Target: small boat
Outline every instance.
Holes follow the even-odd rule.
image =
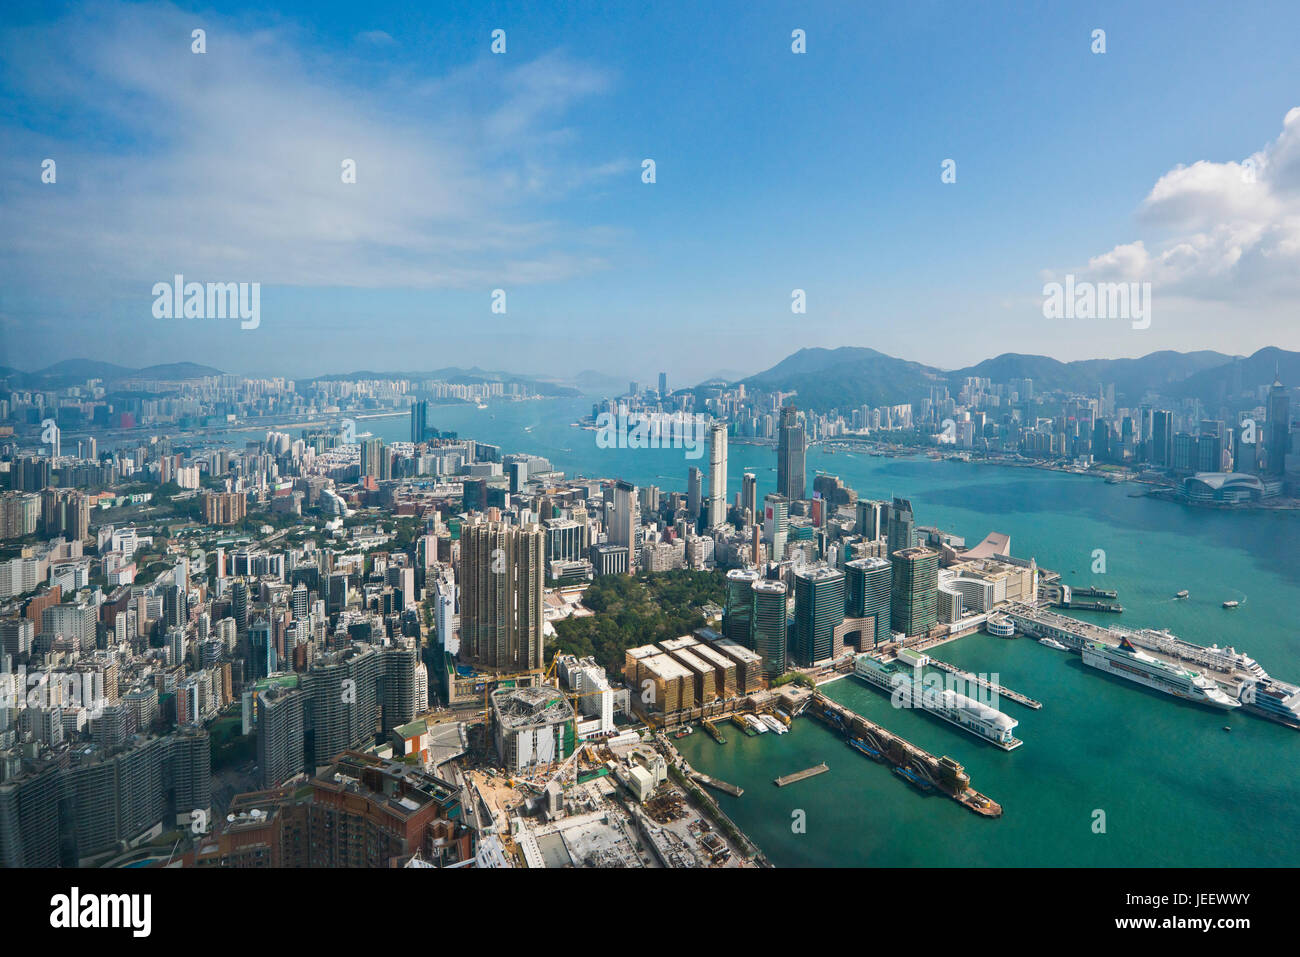
[[[1189,591],[1184,589],[1177,592],[1175,596],[1176,599],[1186,599],[1189,595]]]
[[[1229,600],[1222,603],[1222,607],[1225,609],[1230,609],[1238,607],[1240,603],[1236,600]]]
[[[1068,650],[1067,646],[1055,639],[1050,637],[1044,637],[1038,640],[1041,645],[1058,650]]]
[[[1224,725],[1226,726],[1223,726],[1223,730],[1226,732],[1230,732],[1232,727]]]

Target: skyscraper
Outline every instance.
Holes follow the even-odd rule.
[[[638,522],[638,507],[637,490],[635,486],[623,480],[617,480],[614,484],[608,543],[617,546],[626,546],[630,551],[635,549],[635,532]]]
[[[805,472],[805,459],[806,453],[804,428],[798,421],[796,407],[784,406],[781,411],[777,450],[778,460],[777,492],[793,500],[804,499],[806,489]]]
[[[783,582],[763,580],[757,580],[752,585],[754,605],[752,615],[752,634],[747,646],[760,654],[763,660],[763,674],[768,678],[778,677],[786,672],[787,617],[786,604],[787,589]]]
[[[845,609],[845,575],[837,569],[825,566],[799,568],[794,574],[795,594],[794,632],[791,644],[791,655],[796,665],[808,666],[828,660],[834,656],[834,631],[843,622]]]
[[[1171,467],[1173,459],[1173,412],[1166,410],[1155,410],[1152,414],[1152,435],[1148,458],[1151,464],[1167,468]]]
[[[702,473],[697,467],[691,466],[688,471],[687,496],[687,509],[692,527],[698,522],[702,498]]]
[[[265,690],[255,692],[257,705],[257,728],[256,755],[263,788],[274,788],[305,769],[304,715],[306,694],[298,687],[273,684]]]
[[[760,518],[757,508],[756,485],[756,477],[754,473],[747,472],[743,474],[740,506],[742,510],[748,510],[751,522],[758,523]]]
[[[888,503],[878,501],[861,499],[856,502],[856,515],[857,519],[856,532],[864,537],[869,541],[874,541],[887,535],[887,525]]]
[[[387,464],[387,453],[382,438],[371,438],[365,440],[361,445],[360,475],[365,476],[372,476],[378,480],[390,478]]]
[[[425,400],[413,403],[411,407],[411,442],[417,444],[423,441],[427,427],[427,422],[429,406],[429,402]]]
[[[668,394],[667,377],[667,372],[660,372],[658,379],[658,390],[660,398],[666,398]]]
[[[764,500],[763,538],[769,547],[770,560],[781,561],[785,556],[788,526],[789,501],[784,495],[769,493]]]
[[[731,569],[726,575],[726,598],[723,615],[722,629],[724,636],[747,647],[752,647],[752,617],[754,600],[753,585],[760,577],[758,571],[743,569]]]
[[[523,671],[540,667],[543,660],[543,601],[546,548],[545,532],[540,525],[510,526],[495,522],[477,521],[461,527],[461,632],[460,653],[463,661],[500,672]]]
[[[863,646],[860,651],[891,639],[891,605],[892,567],[890,561],[883,558],[870,557],[851,561],[845,564],[846,580],[846,614],[850,617],[861,618],[871,616],[875,619],[873,633],[862,635]]]
[[[1285,457],[1289,450],[1290,418],[1289,397],[1282,383],[1276,377],[1269,390],[1267,398],[1267,472],[1273,475],[1282,475],[1285,470]]]
[[[895,497],[889,510],[888,533],[888,553],[891,559],[895,552],[912,547],[915,543],[915,523],[911,504],[909,500]]]
[[[710,437],[709,494],[708,527],[713,529],[726,521],[727,447],[727,426],[722,423],[715,423],[711,428]]]
[[[926,633],[937,621],[937,576],[939,552],[923,547],[909,547],[892,554],[891,619],[892,630],[910,636]]]

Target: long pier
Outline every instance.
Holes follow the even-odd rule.
[[[691,778],[701,785],[712,788],[735,797],[743,796],[743,788],[715,778],[693,769],[690,773]]]
[[[955,675],[976,686],[992,694],[1007,698],[1033,710],[1038,710],[1042,709],[1042,703],[1025,695],[960,669],[955,666],[937,659],[930,657],[930,664],[948,673]]]
[[[814,692],[808,713],[838,732],[848,740],[857,739],[879,753],[882,761],[895,767],[907,769],[932,784],[937,790],[978,814],[988,817],[999,817],[1002,813],[1001,805],[970,787],[969,777],[962,766],[949,757],[936,757],[818,692]]]
[[[796,772],[778,777],[773,780],[777,787],[783,787],[811,777],[826,773],[829,769],[828,765],[823,762],[815,766]]]

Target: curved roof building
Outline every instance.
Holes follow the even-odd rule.
[[[1207,502],[1231,504],[1259,500],[1267,495],[1265,486],[1258,476],[1245,473],[1201,472],[1187,478],[1183,481],[1182,491],[1187,500],[1193,502]]]

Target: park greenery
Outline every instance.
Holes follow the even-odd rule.
[[[686,635],[707,624],[700,606],[709,603],[720,604],[724,599],[724,580],[721,572],[678,569],[673,571],[632,576],[608,575],[597,577],[585,591],[582,601],[594,613],[588,616],[568,618],[555,622],[556,638],[553,644],[555,652],[594,657],[609,672],[621,672],[626,649]]]

